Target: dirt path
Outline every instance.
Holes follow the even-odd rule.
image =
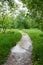
[[[11,53],[8,59],[4,65],[32,65],[31,57],[32,51],[32,42],[29,36],[25,33],[21,31],[19,31],[22,35],[22,37],[20,41],[18,42],[16,46],[11,49]]]

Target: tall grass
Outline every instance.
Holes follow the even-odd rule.
[[[33,50],[32,57],[33,65],[43,65],[43,32],[37,29],[28,29],[30,30],[26,29],[28,30],[22,30],[25,32],[29,35],[33,43]]]
[[[19,40],[20,40],[21,36],[21,35],[18,31],[14,30],[16,31],[11,32],[13,31],[9,32],[11,31],[7,32],[3,33],[4,32],[0,32],[0,65],[2,65],[5,61],[6,60],[11,48],[16,45]]]

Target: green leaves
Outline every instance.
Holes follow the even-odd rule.
[[[35,12],[37,15],[37,10],[38,12],[42,11],[43,13],[43,0],[22,0],[22,2],[26,4],[27,8],[30,9],[31,13],[33,12],[31,11]],[[34,13],[32,14],[36,15]],[[43,15],[43,14],[42,13],[42,15]]]
[[[14,6],[14,0],[8,0],[8,4],[10,7],[11,8],[15,7]]]

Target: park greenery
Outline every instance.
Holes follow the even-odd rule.
[[[33,48],[32,59],[33,65],[43,65],[43,52],[42,54],[43,50],[43,32],[37,29],[28,29],[30,30],[27,29],[22,30],[25,32],[30,36],[33,43]]]
[[[19,30],[21,30],[27,33],[30,37],[33,43],[33,52],[32,57],[33,65],[43,65],[43,0],[21,0],[22,4],[23,2],[23,7],[27,7],[28,10],[27,13],[25,11],[21,10],[20,9],[19,14],[16,15],[16,10],[18,9],[18,5],[13,1],[15,0],[0,0],[0,65],[4,63],[6,60],[11,48],[16,45],[16,43],[20,40],[22,36],[21,35],[18,31]]]
[[[5,33],[1,32],[0,33],[0,65],[2,65],[7,59],[9,52],[10,54],[10,49],[14,46],[15,46],[17,42],[21,39],[21,34],[16,30],[7,30]]]
[[[41,24],[43,30],[43,0],[20,0],[27,6],[28,10],[31,14],[28,14],[32,17],[30,18],[35,18],[35,20],[39,25],[38,24],[39,28]]]

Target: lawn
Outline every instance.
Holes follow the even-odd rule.
[[[23,31],[27,33],[30,37],[32,41],[33,45],[33,49],[32,58],[33,65],[43,65],[43,32],[37,29],[24,29]]]
[[[2,65],[5,61],[7,58],[11,48],[16,45],[16,43],[20,40],[21,36],[21,34],[16,30],[12,31],[8,31],[4,33],[2,32],[0,32],[0,65]]]

